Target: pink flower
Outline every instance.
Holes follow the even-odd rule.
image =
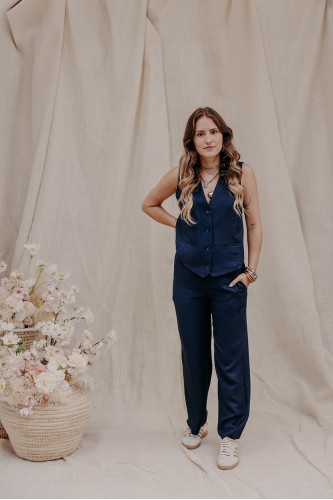
[[[36,363],[34,364],[30,364],[27,369],[27,373],[33,377],[34,379],[41,373],[45,372],[47,369],[45,366],[40,363]]]

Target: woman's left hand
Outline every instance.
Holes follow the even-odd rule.
[[[248,287],[251,282],[245,273],[240,273],[229,285],[229,287],[231,287],[235,285],[238,281],[241,281]]]

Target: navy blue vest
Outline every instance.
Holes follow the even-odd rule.
[[[184,265],[195,273],[202,277],[209,275],[218,276],[241,268],[245,269],[244,256],[244,239],[243,218],[238,215],[233,208],[234,197],[228,188],[224,176],[220,176],[209,203],[207,202],[201,182],[193,192],[193,205],[190,216],[198,223],[194,225],[189,225],[179,216],[176,223],[175,235],[176,253]],[[181,191],[178,184],[176,195],[179,206],[181,207],[180,197]],[[241,168],[244,162],[238,162]]]

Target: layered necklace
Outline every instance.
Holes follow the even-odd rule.
[[[206,190],[207,189],[209,185],[219,174],[219,172],[220,166],[216,167],[207,167],[203,169],[206,170],[212,170],[216,168],[217,169],[216,173],[212,179],[208,181],[205,180],[200,173],[200,178],[203,182],[204,183],[203,186]],[[214,191],[208,191],[208,196],[211,200]]]

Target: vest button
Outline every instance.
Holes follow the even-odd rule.
[[[210,213],[210,209],[206,209],[206,213]]]
[[[206,250],[210,250],[210,247],[208,246],[207,245]]]
[[[209,227],[206,227],[205,230],[207,232],[211,231],[210,230]]]

